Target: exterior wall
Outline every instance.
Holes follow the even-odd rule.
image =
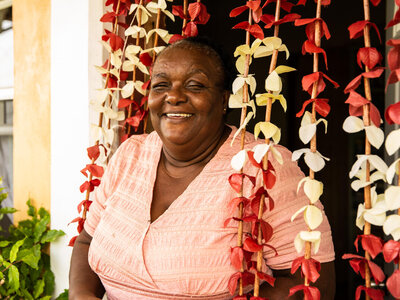
[[[64,288],[68,288],[68,275],[71,252],[72,248],[67,246],[70,238],[77,235],[76,224],[67,225],[71,220],[78,216],[77,205],[84,199],[84,194],[80,194],[79,187],[86,179],[79,171],[89,162],[86,149],[89,145],[89,100],[93,98],[96,89],[101,88],[101,77],[95,70],[94,65],[102,65],[102,47],[99,42],[102,34],[102,24],[99,20],[103,11],[103,2],[88,0],[53,0],[51,4],[51,224],[52,228],[64,230],[68,235],[51,245],[51,261],[56,280],[56,288],[55,295],[59,294]]]
[[[13,0],[14,53],[14,79],[14,148],[13,152],[14,160],[13,166],[14,172],[14,205],[20,211],[14,215],[14,223],[26,217],[26,202],[30,197],[36,206],[42,206],[50,210],[50,187],[51,183],[50,172],[50,62],[50,0]]]

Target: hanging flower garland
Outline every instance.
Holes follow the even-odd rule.
[[[388,184],[389,185],[384,194],[386,207],[390,211],[397,210],[395,214],[390,214],[386,219],[383,225],[383,229],[386,235],[390,235],[394,238],[387,241],[384,245],[382,249],[384,260],[388,263],[392,262],[398,265],[400,256],[400,176],[400,159],[396,159],[388,169],[386,176]],[[399,70],[400,72],[400,39],[392,39],[386,42],[391,48],[387,56],[387,62],[390,70],[390,74],[388,78],[387,85],[400,81]],[[396,129],[389,133],[385,142],[385,148],[389,156],[393,155],[400,149],[400,129]],[[388,278],[386,282],[387,289],[396,299],[400,299],[400,270],[397,268]],[[388,106],[385,112],[385,118],[387,123],[400,125],[400,102]],[[400,23],[400,1],[396,1],[397,10],[393,19],[388,24],[386,29]],[[394,176],[397,172],[397,185],[392,185]]]
[[[301,180],[298,185],[298,192],[302,186],[305,195],[309,198],[309,203],[296,212],[291,218],[292,222],[299,214],[303,214],[304,220],[307,225],[308,230],[299,232],[294,241],[295,247],[298,253],[302,253],[304,247],[304,255],[295,259],[292,264],[291,273],[293,274],[300,268],[302,276],[304,277],[304,284],[298,285],[290,289],[289,296],[293,295],[299,291],[303,291],[306,299],[320,299],[320,292],[317,287],[310,286],[310,282],[314,283],[319,279],[320,262],[312,258],[312,249],[315,255],[318,251],[321,238],[321,232],[316,229],[321,225],[323,218],[321,210],[315,204],[323,194],[323,183],[315,179],[315,172],[319,172],[325,165],[325,161],[329,159],[321,155],[317,150],[316,136],[317,132],[317,126],[320,122],[325,125],[325,134],[327,129],[327,120],[323,118],[317,118],[317,112],[320,116],[325,117],[329,114],[330,110],[329,100],[325,98],[319,98],[319,96],[326,88],[325,80],[329,81],[336,89],[339,85],[319,69],[319,54],[323,55],[325,67],[328,70],[327,56],[325,51],[321,46],[321,40],[324,36],[327,40],[331,37],[327,25],[321,17],[321,5],[330,6],[330,0],[315,0],[316,6],[316,18],[311,18],[295,19],[295,26],[306,26],[305,31],[308,39],[302,45],[302,54],[313,54],[313,73],[303,77],[302,82],[302,86],[304,91],[308,92],[311,98],[303,103],[302,110],[295,116],[302,117],[301,126],[299,130],[299,137],[304,144],[310,143],[310,148],[305,148],[294,151],[292,156],[292,160],[298,160],[304,153],[304,160],[309,169],[309,176]],[[306,5],[306,0],[298,2],[298,4]],[[307,106],[311,104],[311,112],[306,110]]]
[[[198,31],[197,24],[205,24],[209,21],[210,16],[207,11],[206,6],[199,1],[188,4],[188,0],[184,0],[184,5],[182,6],[174,5],[172,8],[172,13],[176,16],[180,17],[183,21],[182,32],[181,34],[176,34],[171,37],[170,43],[173,43],[184,38],[189,37],[198,36]]]
[[[95,141],[95,145],[88,148],[88,156],[91,161],[81,172],[89,179],[80,186],[81,193],[86,193],[86,197],[78,206],[78,213],[82,215],[74,219],[71,223],[78,223],[78,234],[82,231],[87,212],[91,203],[90,194],[99,184],[115,138],[115,131],[120,127],[117,122],[123,122],[124,132],[121,139],[123,141],[132,133],[131,128],[136,131],[147,115],[147,99],[146,95],[149,83],[138,80],[137,71],[141,72],[143,77],[150,74],[148,69],[155,57],[163,48],[158,46],[158,38],[162,39],[167,43],[171,36],[166,30],[159,29],[161,13],[162,13],[174,20],[172,13],[168,11],[165,0],[160,0],[153,2],[146,0],[135,0],[133,4],[128,0],[108,0],[105,5],[108,6],[112,5],[112,10],[106,12],[99,21],[112,24],[112,31],[105,29],[105,33],[102,37],[102,44],[109,53],[109,57],[103,65],[96,67],[105,79],[104,89],[100,90],[95,100],[91,101],[91,107],[99,113],[99,123],[91,125],[91,134]],[[147,32],[143,26],[155,13],[156,15],[157,23],[155,28]],[[125,30],[125,36],[135,38],[135,45],[127,46],[128,38],[124,40],[118,33],[121,28]],[[123,18],[129,14],[133,15],[132,21],[129,25],[121,21],[118,17]],[[141,44],[148,46],[150,39],[155,34],[153,47],[141,48]],[[143,96],[138,102],[135,98],[135,91]],[[69,245],[73,246],[77,236],[71,239]],[[94,163],[100,159],[102,166]],[[124,86],[120,88],[121,82],[125,82]],[[149,56],[151,51],[153,56]],[[128,78],[132,78],[131,82]]]
[[[387,209],[383,194],[378,195],[374,183],[379,180],[386,180],[385,175],[388,168],[384,162],[379,156],[371,154],[371,145],[379,150],[384,140],[384,133],[380,128],[381,118],[379,112],[372,102],[370,80],[371,79],[380,77],[385,68],[377,66],[382,62],[382,56],[375,47],[371,47],[370,36],[370,28],[374,28],[380,40],[379,32],[375,24],[370,21],[369,0],[363,0],[364,20],[355,22],[348,27],[351,39],[364,36],[364,47],[359,49],[356,59],[361,69],[364,64],[364,71],[350,82],[345,89],[345,93],[350,93],[346,101],[349,105],[349,116],[343,124],[343,129],[349,133],[365,130],[365,154],[357,156],[357,160],[354,164],[349,174],[350,178],[357,177],[351,185],[354,190],[364,189],[364,204],[359,204],[356,223],[359,228],[364,231],[362,235],[358,235],[355,241],[355,246],[358,253],[358,242],[361,241],[361,246],[365,252],[365,256],[349,254],[343,255],[342,259],[350,259],[350,264],[354,271],[359,274],[365,281],[365,286],[357,286],[355,298],[359,299],[363,290],[367,299],[383,299],[384,295],[383,291],[371,287],[371,276],[377,285],[385,279],[385,275],[379,266],[372,261],[382,250],[383,242],[380,238],[371,234],[371,225],[382,226],[385,222]],[[365,97],[355,91],[363,80]],[[376,7],[380,2],[380,0],[370,1]],[[375,168],[375,172],[370,174]]]
[[[255,42],[250,46],[250,35],[257,35],[263,38],[263,33],[258,24],[252,24],[255,18],[259,20],[261,7],[260,6],[261,1],[247,1],[245,6],[241,7],[238,13],[238,8],[231,10],[230,17],[235,17],[248,10],[248,21],[245,21],[246,26],[236,25],[232,28],[238,28],[246,30],[246,43],[237,47],[234,54],[237,58],[236,67],[239,73],[232,86],[233,92],[229,100],[229,108],[241,108],[241,117],[240,126],[235,134],[234,139],[240,134],[241,136],[240,152],[233,157],[231,162],[232,166],[238,173],[231,174],[228,181],[237,194],[237,197],[231,200],[229,204],[233,209],[237,208],[237,216],[226,220],[225,227],[232,220],[238,221],[238,231],[237,246],[231,249],[231,265],[239,271],[230,276],[228,287],[232,296],[235,292],[239,283],[238,294],[234,299],[248,299],[244,294],[244,288],[254,284],[255,275],[249,271],[253,265],[251,258],[254,253],[260,250],[260,247],[256,240],[250,234],[245,237],[243,228],[245,222],[256,224],[258,212],[258,204],[254,206],[250,198],[243,195],[243,186],[245,183],[244,179],[247,178],[254,187],[255,183],[255,178],[244,173],[243,168],[245,162],[248,154],[244,147],[246,128],[247,123],[255,116],[255,105],[254,100],[250,100],[251,95],[254,95],[256,84],[255,78],[249,72],[249,68],[252,61],[252,57],[256,49],[260,43]],[[264,228],[270,232],[265,232],[266,236],[272,236],[272,228],[266,222]],[[255,213],[251,208],[252,214],[246,215],[245,212],[248,206],[257,210]],[[273,278],[268,277],[264,278],[269,282],[273,284]],[[251,107],[252,111],[247,113],[247,107]],[[258,201],[261,199],[261,194],[257,195]],[[254,225],[253,229],[257,230]]]
[[[286,66],[276,66],[278,53],[282,51],[286,53],[286,58],[290,55],[287,48],[278,36],[280,24],[292,21],[300,16],[293,14],[280,18],[281,3],[288,2],[277,0],[275,14],[272,21],[269,15],[262,15],[262,8],[274,1],[267,1],[261,8],[261,1],[247,1],[245,5],[236,8],[231,11],[230,16],[235,17],[248,10],[249,12],[248,21],[241,22],[232,28],[237,29],[242,29],[246,31],[246,44],[238,46],[234,54],[237,58],[236,67],[239,73],[238,77],[233,84],[233,93],[230,98],[229,104],[231,108],[242,108],[241,124],[234,138],[241,132],[241,151],[232,158],[232,167],[239,172],[232,175],[229,179],[232,188],[238,193],[238,197],[233,199],[229,205],[238,208],[237,216],[227,220],[226,225],[233,219],[238,222],[238,241],[237,246],[231,249],[231,263],[239,271],[232,275],[229,281],[229,287],[231,294],[235,292],[239,279],[239,294],[233,299],[248,299],[243,294],[243,287],[254,283],[253,296],[249,299],[266,299],[259,296],[260,279],[266,281],[273,286],[275,279],[262,271],[263,255],[263,246],[271,248],[278,254],[274,248],[268,242],[273,234],[273,229],[270,224],[264,221],[262,217],[267,208],[271,211],[274,207],[274,201],[269,195],[267,190],[273,187],[276,180],[275,171],[272,165],[268,160],[268,152],[270,152],[278,162],[282,164],[282,157],[274,146],[280,139],[280,129],[270,122],[272,105],[277,99],[286,111],[286,100],[281,93],[282,83],[279,74],[295,70]],[[250,96],[255,94],[256,84],[254,77],[249,74],[249,66],[254,58],[264,57],[265,56],[272,56],[268,76],[265,83],[266,93],[256,95],[257,106],[267,106],[265,121],[256,124],[254,134],[256,139],[262,131],[265,139],[265,144],[259,144],[251,150],[244,149],[244,138],[246,125],[255,115],[256,111],[254,100],[250,100]],[[262,175],[262,186],[256,189],[256,193],[247,198],[243,196],[243,179],[248,177],[254,186],[254,179],[244,173],[243,169],[247,160],[254,166],[260,170]],[[274,26],[274,36],[265,38],[258,21],[266,22],[265,29]],[[243,232],[243,223],[249,223],[251,227],[251,233],[246,233],[245,238]],[[250,35],[256,38],[250,47]],[[256,261],[250,260],[256,252]],[[251,113],[246,111],[248,107],[252,109]],[[265,204],[268,198],[268,205]]]

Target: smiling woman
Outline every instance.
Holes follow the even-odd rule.
[[[239,151],[239,146],[230,146],[237,129],[224,125],[224,117],[229,97],[229,74],[221,55],[209,43],[197,38],[191,38],[176,43],[166,48],[158,57],[153,67],[149,103],[150,115],[155,131],[148,135],[133,136],[122,144],[111,160],[98,189],[83,231],[76,241],[72,257],[70,275],[70,299],[100,299],[106,290],[109,299],[232,299],[228,287],[229,278],[235,271],[230,262],[230,249],[235,246],[237,230],[235,225],[224,226],[224,222],[231,214],[227,204],[235,195],[227,180],[232,171],[230,161],[233,155]],[[270,249],[265,248],[264,257],[267,263],[264,267],[265,272],[274,273],[277,278],[274,290],[263,285],[262,295],[272,299],[282,299],[287,296],[289,288],[301,280],[299,275],[290,275],[288,271],[292,261],[297,255],[292,242],[298,231],[305,230],[303,221],[290,222],[290,216],[308,202],[304,194],[296,195],[297,184],[304,176],[295,163],[291,162],[291,153],[283,147],[278,147],[284,161],[283,167],[271,158],[277,174],[277,184],[268,192],[275,200],[276,208],[263,216],[276,230],[270,242],[278,251],[279,257]],[[332,261],[334,256],[329,225],[325,217],[320,229],[323,236],[319,254],[313,257],[323,263]],[[331,262],[322,265],[320,284],[323,299],[332,299],[334,282],[328,280],[327,274],[334,272]],[[260,182],[262,176],[255,167],[249,166],[249,172]],[[249,134],[245,140],[250,148],[259,143]],[[243,192],[247,195],[256,192],[248,185]]]

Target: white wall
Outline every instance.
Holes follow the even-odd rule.
[[[77,209],[78,203],[85,198],[80,192],[79,187],[86,178],[79,172],[89,161],[86,155],[86,149],[89,145],[89,101],[96,89],[101,87],[101,78],[94,70],[93,65],[102,65],[102,45],[97,42],[101,39],[102,25],[99,20],[103,11],[103,1],[83,0],[52,0],[51,5],[51,225],[53,229],[63,229],[68,235],[51,245],[51,261],[56,280],[55,296],[68,287],[68,277],[71,248],[67,246],[69,239],[77,233],[75,224],[68,226],[69,221],[78,216]]]

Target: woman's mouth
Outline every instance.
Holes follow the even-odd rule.
[[[188,118],[192,116],[194,114],[186,113],[166,113],[165,116],[169,118],[179,119],[182,118]]]

